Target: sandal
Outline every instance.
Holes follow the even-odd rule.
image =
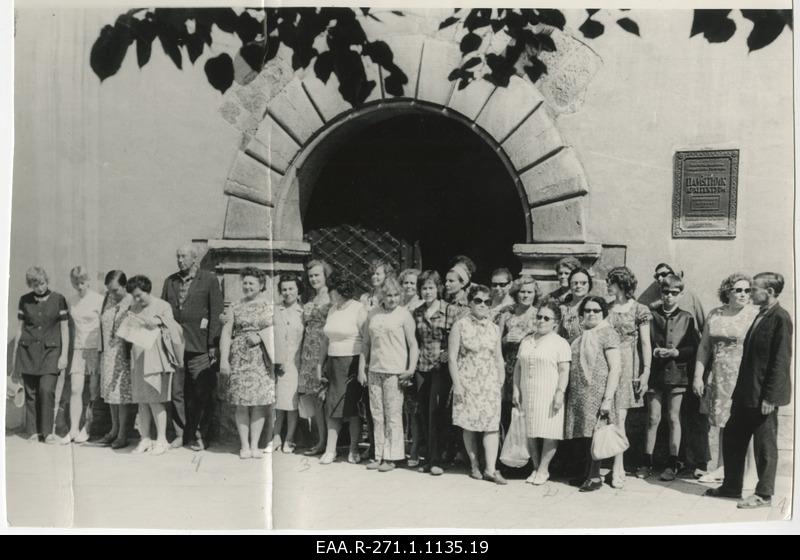
[[[319,460],[319,463],[325,465],[333,463],[336,457],[336,453],[324,453]]]
[[[626,481],[626,475],[612,475],[610,486],[616,489],[623,489]]]
[[[354,452],[352,451],[348,453],[347,461],[351,464],[357,464],[361,462],[361,458],[359,453],[356,451]]]
[[[474,479],[479,480],[483,480],[483,476],[479,468],[475,467],[476,468],[472,468],[469,476]]]
[[[256,459],[263,459],[265,455],[264,456],[264,451],[258,448],[251,450],[251,458]]]
[[[420,463],[419,459],[409,459],[408,458],[407,463],[408,468],[414,468],[418,467]]]
[[[284,453],[290,454],[294,453],[295,447],[296,449],[296,445],[295,443],[290,441],[283,442],[282,451]]]
[[[118,439],[118,434],[113,434],[110,432],[105,435],[99,440],[97,441],[98,445],[111,445],[114,441]]]
[[[239,458],[243,460],[248,459],[252,457],[252,451],[248,448],[241,448],[239,452]]]
[[[121,438],[117,437],[110,445],[111,449],[120,449],[124,448],[128,446],[128,442],[126,438]]]
[[[162,455],[167,452],[169,448],[168,444],[161,442],[157,442],[152,446],[150,451],[152,455]]]

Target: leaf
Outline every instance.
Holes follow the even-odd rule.
[[[472,80],[472,78],[463,77],[460,81],[458,85],[458,90],[462,90],[466,88],[470,83]]]
[[[493,32],[496,33],[498,32],[505,27],[506,24],[503,18],[499,19],[493,19],[490,24]]]
[[[467,69],[471,68],[475,66],[481,62],[481,58],[479,57],[473,57],[468,60],[462,65],[462,68]]]
[[[530,25],[534,26],[538,25],[540,21],[538,15],[537,10],[533,9],[522,9],[521,13],[525,19]]]
[[[635,35],[640,36],[639,27],[637,23],[629,18],[625,17],[617,20],[617,24],[623,29],[628,32]]]
[[[530,64],[524,66],[523,69],[526,73],[530,80],[535,84],[541,77],[541,76],[547,73],[547,67],[545,63],[539,59],[535,57],[530,57],[529,60]]]
[[[207,10],[209,18],[221,31],[228,33],[235,33],[238,25],[238,17],[235,11],[229,8],[213,8]]]
[[[367,81],[366,74],[362,59],[360,55],[353,50],[340,52],[336,57],[334,63],[334,72],[339,81],[339,86],[338,90],[344,99],[353,106],[357,106],[363,103],[376,85],[374,81]]]
[[[403,86],[408,83],[408,78],[400,69],[395,67],[396,69],[387,76],[384,81],[385,91],[391,95],[397,96],[401,96],[404,94],[404,90]]]
[[[492,83],[501,87],[507,87],[510,81],[511,76],[515,74],[514,66],[504,57],[490,52],[486,57],[486,61],[491,71],[491,73],[484,77]]]
[[[155,27],[151,19],[145,19],[138,22],[136,36],[137,62],[140,69],[149,62],[152,50],[152,43],[156,36]]]
[[[182,54],[179,48],[177,31],[170,27],[166,27],[162,25],[158,32],[158,37],[164,51],[172,60],[178,69],[182,69]]]
[[[223,93],[232,85],[234,77],[234,72],[233,61],[227,53],[223,53],[207,60],[204,66],[205,73],[210,84],[216,89]]]
[[[490,24],[491,10],[489,9],[471,9],[464,21],[464,26],[471,32],[482,27],[484,27]]]
[[[264,65],[266,58],[266,52],[267,40],[261,41],[254,41],[245,45],[240,48],[239,53],[252,70],[256,72],[260,72]]]
[[[314,66],[314,74],[326,85],[334,68],[334,54],[330,51],[326,51],[317,56]]]
[[[588,39],[593,39],[598,37],[603,34],[605,29],[603,24],[594,20],[587,18],[587,20],[579,27],[579,31]]]
[[[90,54],[90,65],[95,74],[99,77],[101,81],[115,74],[121,66],[131,41],[127,28],[116,26],[107,25],[102,28],[99,36],[93,45]]]
[[[482,42],[482,38],[478,35],[474,33],[470,32],[465,35],[462,39],[460,45],[461,54],[465,55],[478,49]]]
[[[203,37],[195,33],[186,36],[186,46],[190,61],[193,64],[201,56],[204,49],[204,42]]]
[[[588,16],[589,17],[593,16],[595,13],[599,12],[599,9],[586,9]]]
[[[690,37],[702,33],[708,42],[715,43],[726,42],[733,36],[736,30],[736,23],[727,17],[731,10],[694,10],[693,20]]]
[[[553,52],[557,51],[555,43],[550,34],[544,33],[540,33],[535,35],[539,43],[539,50],[547,52]]]
[[[315,48],[310,48],[306,45],[299,45],[294,48],[292,56],[292,67],[294,71],[302,68],[307,68],[311,61],[319,53]]]
[[[454,24],[459,21],[460,21],[460,17],[450,16],[444,20],[440,23],[438,29],[441,30],[446,28]]]
[[[393,53],[388,44],[383,41],[373,41],[363,45],[362,50],[362,54],[369,57],[374,63],[384,67],[390,66],[393,62]]]
[[[772,43],[782,32],[787,22],[779,11],[775,10],[741,10],[743,16],[752,21],[754,25],[747,39],[748,48],[750,52],[761,49]]]
[[[539,9],[538,12],[539,20],[543,23],[562,30],[566,24],[566,18],[560,10],[554,9]]]
[[[236,25],[236,33],[243,43],[246,44],[256,39],[258,35],[264,32],[264,25],[257,20],[247,12],[243,11],[238,17]]]

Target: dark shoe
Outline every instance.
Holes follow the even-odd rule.
[[[671,467],[666,467],[659,477],[660,481],[675,481],[677,474],[675,469]]]
[[[568,481],[568,484],[573,487],[580,487],[586,482],[586,478],[573,478]]]
[[[494,473],[490,473],[486,472],[483,476],[483,479],[494,483],[500,485],[505,485],[509,482],[504,478],[500,472],[496,471]]]
[[[723,486],[719,486],[721,487],[708,489],[703,495],[709,497],[726,498],[741,499],[742,497],[741,491],[737,492],[726,488]]]
[[[116,438],[110,445],[111,449],[120,449],[124,448],[128,446],[128,443],[127,438]]]
[[[646,479],[652,476],[653,472],[653,468],[649,466],[641,466],[637,468],[637,469],[635,474],[636,478],[642,479]]]
[[[588,479],[583,482],[579,489],[579,492],[590,492],[598,490],[602,488],[603,484],[602,480],[596,480]]]
[[[771,498],[764,498],[756,494],[753,494],[737,503],[737,509],[754,509],[764,507],[771,507],[772,503]]]
[[[312,447],[307,450],[302,454],[305,456],[313,456],[320,455],[324,451],[324,447],[322,445],[319,445]]]

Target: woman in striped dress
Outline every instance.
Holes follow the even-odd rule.
[[[556,300],[550,300],[539,308],[536,314],[536,331],[525,337],[520,344],[514,372],[513,397],[514,405],[521,409],[524,415],[528,440],[528,446],[535,470],[526,481],[535,485],[544,484],[549,478],[549,465],[555,454],[558,442],[564,438],[564,394],[568,383],[571,354],[569,343],[555,332],[562,318],[560,308]],[[541,452],[537,442],[542,439]]]

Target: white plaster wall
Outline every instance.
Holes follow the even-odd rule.
[[[133,46],[118,73],[101,84],[89,66],[89,51],[103,24],[113,23],[119,9],[97,10],[61,9],[56,12],[26,9],[17,11],[15,47],[15,164],[12,211],[9,319],[14,318],[17,299],[25,292],[24,269],[33,264],[43,265],[50,275],[53,289],[71,294],[68,273],[72,265],[83,264],[99,274],[114,268],[150,276],[158,293],[165,276],[175,270],[174,248],[193,238],[213,238],[221,235],[225,209],[222,187],[242,136],[218,115],[222,95],[207,84],[203,71],[204,55],[193,67],[185,56],[183,72],[176,69],[155,40],[150,64],[139,70]]]
[[[769,269],[783,273],[792,284],[793,192],[792,37],[786,31],[768,48],[748,54],[745,39],[753,24],[735,16],[739,31],[728,43],[712,45],[700,37],[688,38],[692,13],[680,11],[639,11],[634,16],[641,28],[641,39],[617,29],[609,29],[603,37],[587,43],[603,58],[603,66],[588,89],[584,106],[577,114],[559,116],[558,125],[566,140],[575,146],[584,165],[590,185],[589,235],[604,242],[628,244],[628,262],[644,289],[652,280],[653,267],[660,262],[668,262],[685,271],[687,281],[708,309],[717,305],[716,290],[724,276],[740,270],[750,274]],[[676,150],[703,148],[736,148],[740,149],[739,200],[737,236],[734,240],[671,239],[673,156]],[[791,309],[794,295],[790,284],[781,299]]]

